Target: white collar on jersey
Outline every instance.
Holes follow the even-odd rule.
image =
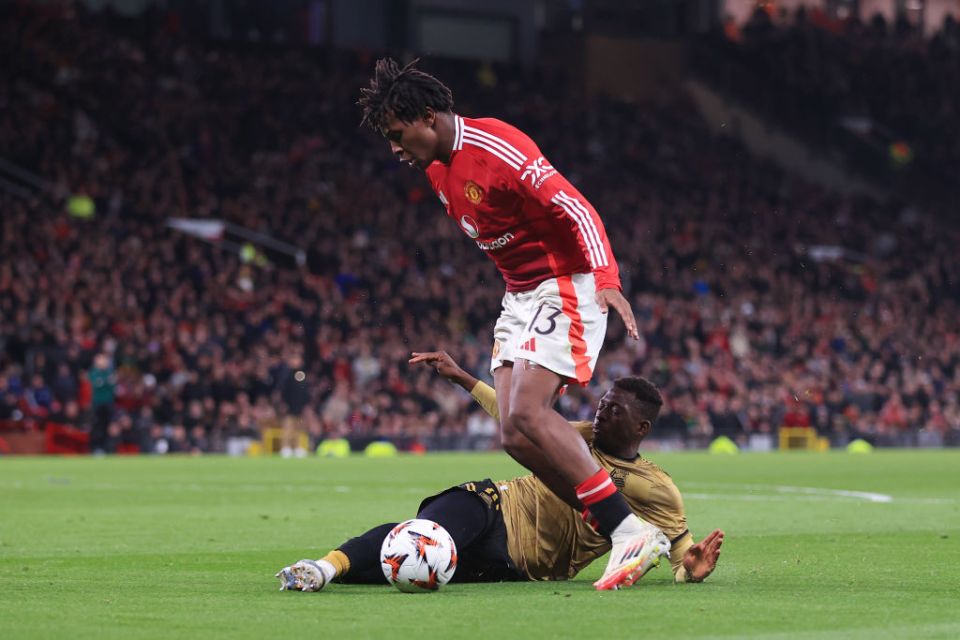
[[[454,113],[455,138],[453,147],[453,151],[458,151],[462,150],[463,144],[463,139],[464,121],[462,117]]]

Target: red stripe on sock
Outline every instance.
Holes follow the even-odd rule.
[[[581,513],[581,517],[584,522],[596,532],[600,534],[600,525],[599,521],[588,509],[584,509]]]
[[[604,499],[617,492],[616,486],[613,484],[607,471],[603,469],[598,470],[598,471],[576,487],[577,496],[586,507],[596,503]]]
[[[585,493],[594,489],[604,483],[610,477],[607,471],[601,467],[600,469],[575,487],[577,494]]]
[[[591,495],[583,496],[578,496],[582,503],[587,507],[597,503],[617,493],[616,487],[610,480],[606,485],[602,485],[600,489]]]

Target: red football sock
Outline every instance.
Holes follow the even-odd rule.
[[[602,534],[609,537],[621,522],[631,514],[631,511],[622,495],[618,492],[607,471],[601,468],[594,474],[576,486],[577,497],[594,517],[599,524],[599,529]]]

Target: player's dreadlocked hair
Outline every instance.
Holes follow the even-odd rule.
[[[385,127],[388,113],[392,112],[395,117],[404,122],[411,122],[424,115],[428,107],[438,112],[452,111],[453,99],[451,90],[436,78],[415,68],[418,58],[401,68],[397,62],[390,58],[384,58],[377,61],[374,75],[367,88],[362,88],[358,104],[363,110],[363,119],[361,125],[366,124],[380,133]]]
[[[663,403],[663,399],[659,390],[655,385],[644,378],[631,376],[617,379],[614,383],[614,387],[632,394],[642,411],[644,417],[652,422],[655,420]]]

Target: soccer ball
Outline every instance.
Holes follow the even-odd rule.
[[[454,541],[446,530],[434,521],[423,519],[411,519],[397,525],[386,535],[381,548],[381,565],[385,578],[401,591],[411,593],[435,591],[448,582],[454,574],[457,564],[457,554]]]

